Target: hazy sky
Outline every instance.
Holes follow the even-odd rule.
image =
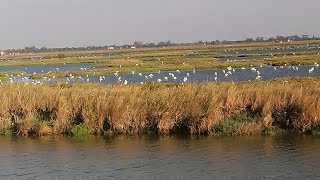
[[[320,35],[320,0],[1,0],[0,9],[0,49],[15,48],[20,48],[31,45],[53,47],[100,45],[131,43],[137,40],[144,42],[154,42],[170,40],[177,42],[191,42],[201,40],[236,40],[259,36],[268,37],[278,35],[311,34]]]

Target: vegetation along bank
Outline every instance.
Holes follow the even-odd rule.
[[[194,84],[175,84],[153,83],[141,85],[108,85],[86,84],[60,85],[43,85],[5,84],[0,87],[0,133],[4,135],[39,136],[53,135],[116,134],[143,134],[147,133],[168,134],[181,133],[211,135],[236,135],[269,134],[286,132],[309,133],[317,134],[320,129],[320,78],[291,78],[269,81],[262,81],[235,83],[230,82],[220,83]]]

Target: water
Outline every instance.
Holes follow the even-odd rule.
[[[42,83],[63,82],[61,83],[87,82],[105,84],[114,84],[118,83],[137,84],[141,83],[154,82],[181,83],[192,83],[215,82],[222,82],[231,81],[236,82],[247,81],[251,81],[259,79],[262,80],[270,80],[278,78],[293,77],[320,77],[320,66],[312,66],[281,66],[275,67],[271,66],[257,67],[248,67],[244,69],[239,68],[231,69],[212,69],[208,70],[188,71],[181,71],[145,73],[140,73],[117,74],[119,75],[112,74],[108,74],[101,76],[89,76],[62,78],[54,78],[56,79],[49,78],[38,80],[31,80],[27,78],[20,77],[16,77],[10,78],[17,82],[38,82]]]
[[[61,72],[65,72],[70,71],[68,72],[75,71],[80,71],[82,67],[83,68],[89,69],[93,67],[95,65],[92,63],[82,63],[78,64],[63,64],[45,65],[40,65],[22,66],[7,66],[1,67],[0,65],[0,72],[24,72],[28,74],[37,73],[45,73],[58,71]]]
[[[220,57],[216,59],[219,61],[239,61],[250,60],[265,59],[270,59],[275,57],[273,56],[248,56],[244,57]]]
[[[219,61],[234,61],[247,60],[266,59],[270,59],[276,57],[271,54],[276,53],[292,53],[292,55],[299,52],[308,52],[313,51],[316,53],[320,52],[320,46],[299,46],[301,47],[289,48],[276,48],[256,49],[249,49],[231,50],[227,50],[219,51],[218,53],[223,56],[228,55],[234,56],[232,57],[220,57],[216,59]],[[249,55],[268,54],[270,55],[254,56],[244,56],[247,55]]]
[[[137,179],[141,180],[146,179],[320,179],[320,157],[319,153],[320,147],[320,137],[287,135],[286,136],[277,136],[225,137],[221,138],[203,137],[150,137],[124,136],[103,138],[99,137],[90,137],[84,140],[77,140],[60,137],[35,139],[23,138],[0,137],[0,180],[13,179]]]
[[[254,68],[250,67],[243,69],[239,68],[231,69],[215,69],[192,71],[194,70],[186,71],[156,72],[150,73],[138,73],[116,74],[110,74],[95,76],[80,76],[76,77],[72,76],[67,78],[47,78],[39,80],[30,80],[28,76],[10,77],[9,81],[14,82],[37,83],[43,83],[45,84],[55,82],[69,83],[80,82],[88,82],[106,84],[114,84],[119,83],[134,84],[152,82],[182,83],[192,83],[215,82],[220,82],[231,81],[235,82],[246,81],[250,81],[258,79],[263,80],[271,80],[276,78],[293,77],[316,77],[320,76],[320,69],[319,65],[314,65],[310,66],[283,66],[275,67],[271,66],[257,67]],[[79,64],[73,66],[73,68],[85,67],[85,65]],[[61,68],[60,71],[67,71],[72,69],[66,67]],[[92,66],[92,64],[87,64],[87,67]],[[55,66],[50,68],[55,68]]]
[[[295,76],[304,77],[315,77],[320,76],[320,67],[314,66],[299,66],[295,67],[291,66],[284,66],[276,67],[268,66],[263,67],[257,67],[252,70],[252,68],[247,68],[243,69],[239,68],[232,70],[228,71],[227,69],[217,69],[193,71],[180,71],[180,73],[176,71],[169,72],[141,73],[141,76],[137,73],[133,74],[119,74],[118,76],[111,74],[106,75],[102,78],[100,78],[104,76],[94,76],[80,80],[81,79],[75,79],[75,81],[86,82],[88,78],[90,82],[108,84],[113,84],[118,82],[122,83],[126,80],[130,84],[142,83],[149,82],[153,82],[161,80],[161,82],[178,83],[193,83],[214,82],[235,81],[233,82],[245,81],[249,81],[256,80],[259,74],[261,80],[269,80],[277,78],[291,77]],[[308,71],[313,68],[314,70],[311,72]],[[175,76],[173,77],[168,73],[171,73]]]
[[[231,50],[227,50],[219,51],[219,54],[223,55],[227,55],[246,54],[256,54],[275,53],[291,53],[302,52],[315,51],[319,51],[320,53],[320,46],[318,45],[316,46],[303,46],[292,48],[285,47],[281,48],[274,48],[256,49],[247,49]]]

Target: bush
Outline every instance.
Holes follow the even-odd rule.
[[[70,131],[71,131],[72,136],[78,136],[76,137],[80,136],[84,136],[88,135],[88,130],[83,123],[82,124],[76,125],[72,127]]]
[[[0,135],[8,136],[10,136],[14,135],[14,133],[13,129],[6,129],[4,130],[0,133]]]
[[[68,57],[63,53],[59,53],[58,56],[59,59],[62,59]]]

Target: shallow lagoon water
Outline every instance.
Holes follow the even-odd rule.
[[[302,52],[315,51],[319,51],[320,53],[320,45],[315,45],[317,46],[304,46],[292,48],[285,48],[287,47],[279,48],[274,48],[256,49],[245,49],[233,50],[229,50],[219,51],[219,54],[224,55],[228,55],[247,54],[255,54],[274,53],[289,53]]]
[[[253,71],[251,67],[243,69],[238,68],[230,71],[229,70],[229,74],[227,69],[218,69],[191,71],[181,71],[180,73],[176,71],[169,72],[141,73],[141,76],[137,73],[133,74],[120,74],[116,77],[114,74],[110,74],[106,75],[102,79],[100,78],[104,76],[93,76],[88,78],[90,82],[109,84],[119,83],[119,77],[122,83],[126,80],[130,84],[150,82],[158,81],[159,79],[163,82],[176,83],[192,83],[215,82],[232,81],[236,82],[243,81],[249,81],[256,80],[259,71],[262,80],[269,80],[277,78],[291,77],[295,76],[304,77],[315,77],[320,76],[320,67],[312,66],[298,66],[298,70],[297,67],[287,66],[276,67],[270,66],[266,66],[264,67],[256,67]],[[86,78],[78,81],[82,82],[86,82]],[[309,73],[309,70],[313,68],[313,71]],[[168,73],[172,73],[176,79],[172,77],[173,76]],[[214,78],[217,77],[217,80]],[[217,76],[215,75],[217,72]]]
[[[275,57],[272,56],[248,56],[244,57],[220,57],[216,59],[219,61],[239,61],[250,60],[265,59],[270,59]]]
[[[58,82],[63,83],[83,83],[87,82],[105,84],[115,84],[119,83],[136,84],[151,82],[181,83],[195,83],[218,82],[226,82],[230,81],[234,82],[249,81],[253,81],[258,79],[263,80],[270,80],[278,78],[293,77],[320,77],[320,67],[314,65],[312,66],[279,66],[275,67],[271,66],[257,67],[248,67],[244,69],[238,68],[230,70],[224,69],[215,69],[191,71],[174,71],[168,72],[166,71],[150,73],[139,73],[135,72],[134,74],[130,73],[124,74],[119,73],[118,75],[113,74],[109,74],[96,76],[89,76],[61,78],[54,78],[56,79],[49,78],[37,80],[31,80],[27,78],[19,77],[13,77],[14,82],[21,82],[30,83],[34,82],[47,84],[48,83]]]
[[[320,146],[320,138],[309,136],[287,135],[283,136],[273,136],[223,137],[219,138],[207,137],[177,137],[167,136],[163,137],[153,136],[120,136],[103,138],[99,137],[88,137],[81,140],[61,137],[35,139],[19,137],[0,137],[0,179],[4,180],[11,179],[266,179],[320,179],[320,158],[319,154]]]
[[[315,54],[320,53],[320,46],[301,46],[303,47],[289,48],[276,48],[256,49],[250,49],[230,50],[226,50],[217,52],[223,57],[218,57],[217,60],[220,61],[234,61],[249,60],[266,59],[270,59],[276,57],[271,54],[276,53],[285,53],[283,54],[292,53],[293,56],[295,54],[293,53],[304,52],[309,52],[313,51]],[[264,55],[260,56],[259,54],[270,54],[268,55]],[[222,56],[227,56],[225,55],[230,56],[232,57],[224,57]]]

